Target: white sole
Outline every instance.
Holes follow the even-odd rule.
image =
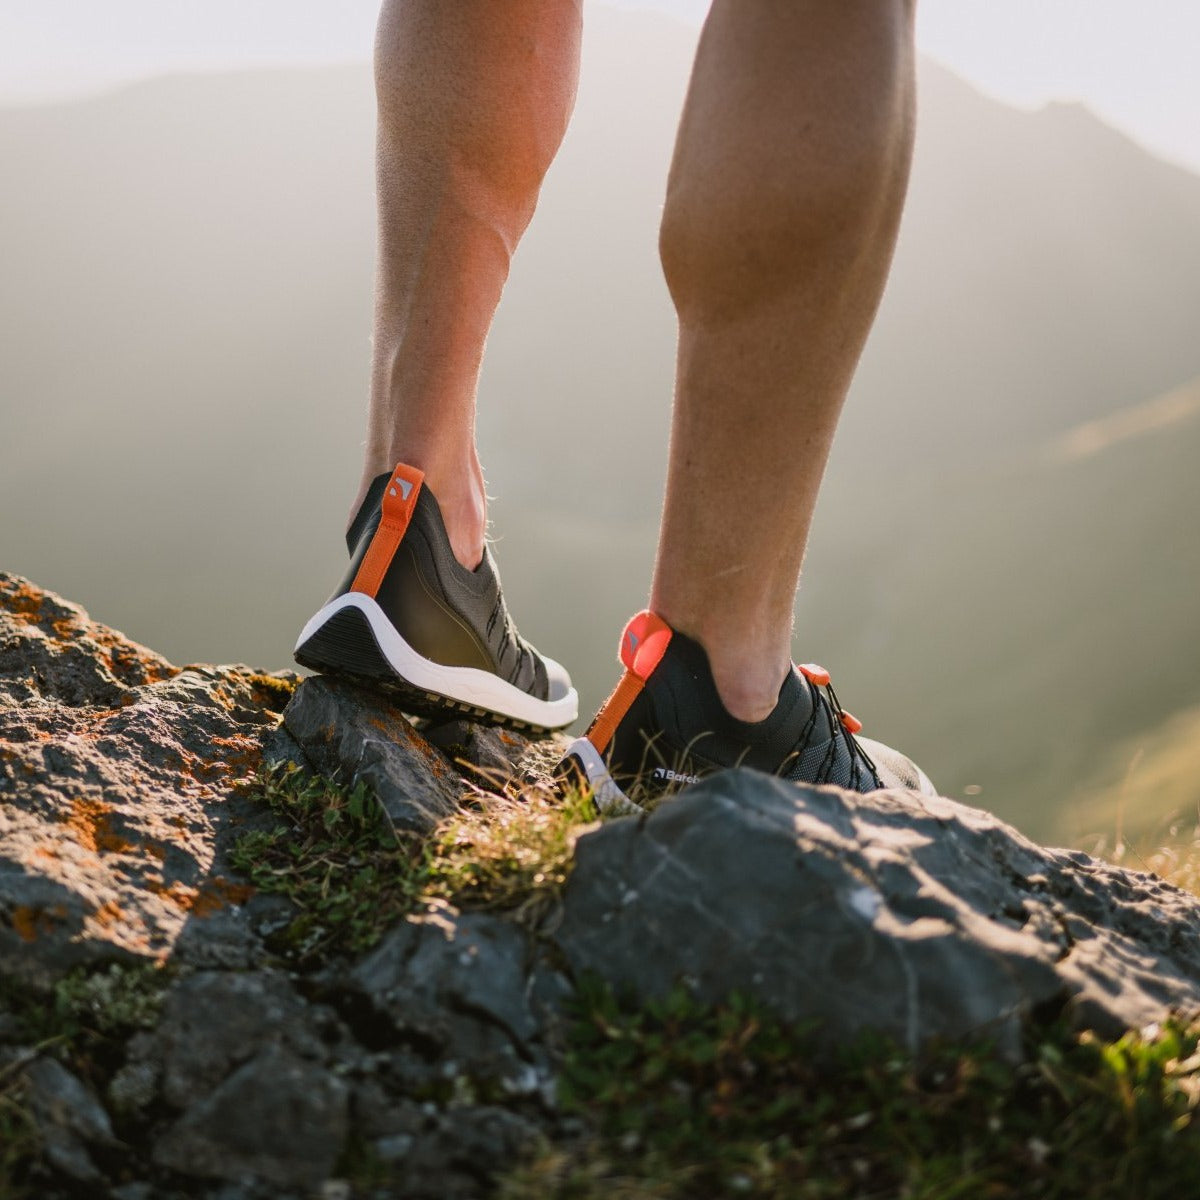
[[[578,695],[574,688],[557,700],[539,700],[495,675],[476,668],[448,666],[431,661],[417,653],[398,632],[373,598],[358,592],[349,592],[330,601],[307,622],[300,634],[295,647],[296,653],[335,616],[348,610],[357,610],[367,622],[380,652],[399,682],[414,690],[544,730],[562,729],[578,717]]]

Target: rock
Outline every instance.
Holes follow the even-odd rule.
[[[151,1061],[142,1060],[127,1063],[114,1074],[106,1091],[107,1100],[116,1113],[136,1113],[145,1109],[154,1099],[158,1093],[160,1072],[159,1065]]]
[[[284,726],[316,770],[351,785],[364,783],[372,790],[396,833],[427,834],[443,819],[456,810],[462,785],[444,758],[419,735],[409,721],[382,696],[331,678],[316,676],[302,682],[284,712]]]
[[[320,1065],[300,1058],[281,1046],[267,1046],[208,1095],[194,1103],[157,1144],[153,1157],[158,1164],[191,1175],[236,1181],[247,1175],[287,1186],[315,1188],[332,1175],[346,1137],[348,1090],[343,1082]]]
[[[117,1144],[107,1112],[87,1086],[55,1059],[42,1057],[36,1060],[24,1072],[30,1107],[37,1122],[47,1158],[55,1167],[75,1180],[87,1183],[97,1182],[102,1178],[87,1150],[87,1145],[111,1146]]]
[[[1200,901],[1152,877],[1036,846],[991,816],[944,800],[800,787],[743,770],[712,777],[641,817],[612,821],[582,836],[561,903],[534,933],[508,915],[460,912],[445,902],[396,922],[369,953],[313,956],[285,972],[269,951],[300,911],[286,895],[256,893],[230,868],[230,851],[242,833],[276,829],[280,819],[243,787],[262,762],[289,762],[372,788],[403,838],[420,838],[486,782],[543,786],[562,742],[527,740],[458,721],[416,730],[383,699],[336,681],[199,665],[179,669],[28,582],[0,574],[0,1072],[36,1119],[46,1150],[33,1172],[47,1200],[102,1194],[121,1200],[285,1200],[350,1194],[338,1164],[362,1150],[386,1167],[388,1182],[374,1194],[454,1200],[488,1194],[495,1176],[537,1150],[546,1136],[568,1141],[588,1131],[555,1109],[555,1075],[573,983],[590,971],[641,997],[662,995],[680,980],[706,1001],[748,991],[786,1020],[820,1020],[824,1048],[879,1029],[909,1046],[985,1033],[1016,1056],[1026,1020],[1061,1014],[1108,1037],[1200,1002]],[[30,1044],[42,1003],[51,1035],[64,1020],[54,1059]],[[170,970],[125,975],[119,962],[169,961]],[[132,998],[104,1007],[128,982]]]
[[[532,739],[519,733],[466,720],[455,720],[443,723],[423,722],[420,733],[444,754],[453,767],[467,779],[490,792],[518,791],[523,784],[553,789],[553,772],[572,740],[562,733],[551,733]]]
[[[527,1095],[539,1092],[547,1065],[537,1043],[543,1029],[530,997],[533,952],[529,935],[513,922],[487,914],[458,914],[448,908],[406,920],[349,974],[346,986],[367,1001],[398,1035],[424,1043],[439,1062],[436,1071],[409,1070],[410,1082],[453,1095],[459,1088],[498,1090],[504,1094]]]
[[[212,1091],[238,1066],[265,1048],[282,1045],[301,1055],[323,1060],[327,1043],[337,1042],[341,1031],[336,1018],[328,1009],[306,1003],[279,972],[261,970],[252,972],[199,972],[176,981],[167,992],[159,1025],[148,1037],[139,1038],[131,1053],[133,1062],[155,1064],[160,1070],[162,1098],[179,1110]]]
[[[499,1173],[535,1154],[546,1140],[537,1125],[521,1115],[499,1107],[481,1106],[449,1111],[437,1118],[430,1130],[415,1138],[398,1158],[403,1170],[397,1172],[399,1193],[408,1200],[454,1200],[486,1194],[486,1185]]]
[[[296,676],[200,665],[178,668],[27,582],[0,575],[0,980],[0,1070],[17,1077],[43,1134],[47,1200],[76,1193],[247,1200],[347,1194],[346,1183],[331,1177],[346,1146],[352,1097],[356,1130],[384,1162],[420,1165],[413,1194],[473,1195],[514,1149],[532,1144],[538,1124],[498,1106],[509,1101],[534,1109],[552,1088],[552,1068],[543,1037],[547,1014],[569,990],[567,981],[538,958],[528,932],[502,918],[442,910],[400,925],[368,957],[309,964],[295,976],[272,967],[268,943],[297,913],[287,897],[255,892],[229,866],[231,849],[242,833],[275,828],[279,819],[244,789],[262,762],[292,762],[370,786],[380,795],[396,829],[411,837],[453,812],[468,786],[449,759],[380,699],[323,679],[306,680],[280,720]],[[114,962],[169,961],[160,996],[133,1025],[90,1025],[85,1043],[62,1042],[63,1061],[39,1059],[26,1043],[24,1010],[79,994],[80,974],[55,997],[68,971],[124,979]],[[480,765],[507,753],[513,771],[539,744],[466,725],[449,736]],[[116,1143],[105,1107],[80,1076],[94,1078],[129,1144]],[[107,1171],[118,1189],[103,1193]]]
[[[786,1020],[818,1020],[824,1045],[846,1042],[865,1029],[881,1030],[914,1050],[930,1038],[959,1038],[983,1032],[1016,1055],[1024,1018],[1064,1008],[1075,1026],[1110,1036],[1160,1018],[1170,1009],[1200,1009],[1200,901],[1151,875],[1113,868],[1083,854],[1041,849],[992,816],[956,803],[899,792],[859,795],[832,788],[802,787],[743,769],[711,777],[643,817],[614,821],[580,838],[555,941],[575,972],[594,972],[639,996],[661,996],[682,980],[702,999],[717,1000],[736,990],[754,995]]]
[[[109,959],[161,959],[170,953],[185,925],[238,906],[251,890],[231,877],[225,855],[239,824],[261,819],[236,792],[259,766],[262,736],[279,721],[275,706],[290,689],[289,676],[269,676],[242,666],[177,668],[117,632],[89,620],[84,611],[14,576],[0,574],[0,794],[6,802],[0,810],[0,973],[44,987],[72,966]]]

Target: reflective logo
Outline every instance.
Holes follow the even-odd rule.
[[[401,498],[405,501],[407,501],[412,491],[413,487],[412,483],[396,477],[393,482],[394,486],[389,489],[389,494],[394,497],[397,493],[396,488],[400,489]]]
[[[670,769],[662,767],[656,767],[653,772],[653,776],[657,780],[671,782],[678,782],[690,784],[699,782],[699,776],[674,771]]]

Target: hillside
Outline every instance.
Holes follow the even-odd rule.
[[[1151,157],[1076,107],[1021,114],[990,101],[926,63],[914,183],[892,280],[848,408],[818,515],[799,612],[797,655],[831,664],[843,695],[873,733],[909,748],[948,793],[978,785],[983,801],[1045,836],[1066,836],[1064,786],[1200,700],[1195,603],[1200,565],[1184,514],[1196,512],[1194,461],[1200,429],[1192,417],[1070,462],[1049,452],[1069,430],[1148,403],[1200,375],[1200,181]],[[373,243],[371,184],[372,100],[365,67],[165,79],[85,102],[0,113],[0,151],[14,185],[0,191],[3,440],[0,446],[0,563],[85,600],[104,620],[139,631],[174,658],[287,662],[294,633],[341,570],[340,527],[353,489],[366,382]],[[587,708],[612,685],[612,644],[625,616],[643,602],[659,503],[673,355],[672,319],[653,249],[667,160],[694,32],[664,19],[601,8],[591,13],[578,114],[524,246],[488,349],[479,428],[507,591],[527,634],[574,669]]]

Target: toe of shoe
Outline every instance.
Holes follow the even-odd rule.
[[[859,737],[858,742],[875,764],[880,781],[885,788],[898,788],[915,791],[928,796],[938,796],[937,790],[923,770],[914,762],[906,756],[888,746],[870,739]]]
[[[562,700],[572,692],[572,683],[568,672],[560,663],[546,656],[542,656],[547,675],[547,699],[552,702]]]

